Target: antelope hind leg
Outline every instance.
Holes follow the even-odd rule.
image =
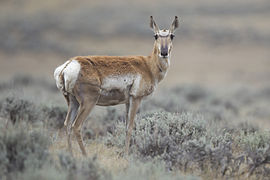
[[[98,88],[85,85],[80,87],[81,88],[78,95],[76,96],[80,104],[78,113],[76,118],[72,125],[72,128],[76,137],[77,141],[79,145],[83,155],[86,156],[86,153],[81,134],[81,128],[83,123],[93,108],[96,104],[98,100],[99,96],[99,90]]]
[[[68,147],[69,152],[72,154],[72,150],[71,135],[71,124],[75,119],[78,111],[79,105],[78,101],[76,99],[73,95],[69,94],[68,103],[68,110],[66,118],[64,124],[64,126],[66,130],[67,139]]]

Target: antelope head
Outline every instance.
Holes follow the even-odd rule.
[[[174,38],[174,32],[177,27],[178,29],[179,24],[178,17],[176,16],[170,28],[171,29],[166,29],[160,30],[156,23],[155,22],[152,16],[150,16],[150,26],[154,32],[155,43],[154,47],[156,52],[155,53],[156,55],[157,53],[160,58],[169,58],[172,48],[172,42]]]

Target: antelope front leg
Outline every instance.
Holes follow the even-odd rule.
[[[126,131],[128,127],[129,113],[130,103],[128,99],[128,102],[126,104],[126,120],[125,118],[126,124]]]
[[[125,144],[126,145],[125,150],[125,154],[128,155],[130,143],[130,139],[134,124],[134,120],[138,109],[141,101],[141,98],[135,98],[131,96],[130,95],[129,103],[130,101],[129,110],[129,116],[128,114],[129,119],[129,123],[126,135],[126,139]]]

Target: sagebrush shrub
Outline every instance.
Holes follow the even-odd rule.
[[[173,170],[182,170],[188,173],[194,172],[201,174],[209,172],[215,178],[223,177],[228,178],[252,176],[258,179],[268,178],[270,171],[270,137],[269,132],[261,130],[249,124],[237,122],[250,118],[257,120],[269,119],[270,88],[266,86],[256,90],[244,87],[226,90],[209,89],[194,85],[183,85],[158,91],[154,95],[143,102],[137,118],[131,141],[131,154],[139,158],[140,163],[130,164],[131,170],[129,167],[118,176],[112,175],[114,179],[138,178],[142,173],[142,178],[150,176],[169,178],[175,178],[165,172],[162,176],[163,170],[155,165],[144,166],[145,159],[157,158],[166,164],[166,168]],[[82,160],[72,158],[68,154],[60,153],[59,158],[55,158],[55,155],[48,154],[48,148],[43,142],[44,134],[33,131],[29,127],[34,127],[40,123],[45,130],[49,127],[62,128],[66,113],[64,100],[56,89],[55,84],[44,80],[38,80],[25,76],[18,76],[13,79],[13,83],[8,82],[0,84],[1,95],[0,108],[0,117],[11,122],[15,125],[12,133],[3,134],[5,128],[1,128],[0,155],[0,175],[9,175],[10,179],[17,177],[12,174],[20,174],[21,179],[111,179],[110,175],[102,176],[109,173],[98,166],[97,162],[91,158]],[[85,139],[94,139],[101,136],[105,141],[107,145],[120,147],[119,152],[124,148],[126,132],[124,105],[119,107],[111,107],[91,113],[90,120],[85,122],[82,130]],[[9,92],[11,88],[15,89],[26,88],[29,94],[24,97],[5,96],[5,92]],[[25,98],[32,92],[40,90],[44,91],[38,102],[33,102]],[[22,122],[27,122],[28,126],[22,126],[26,129],[15,132]],[[28,143],[29,139],[33,140],[34,144]],[[46,102],[49,97],[53,102]],[[56,104],[63,104],[64,108]]]
[[[61,153],[63,154],[59,154],[59,159],[60,165],[62,170],[66,172],[68,179],[72,179],[87,180],[89,179],[94,180],[107,180],[111,179],[111,177],[110,173],[101,168],[100,167],[97,162],[95,157],[91,158],[86,158],[82,160],[78,160],[74,158],[69,155],[65,154]]]
[[[40,127],[35,130],[29,129],[24,123],[14,125],[10,125],[7,129],[1,126],[0,133],[0,177],[10,179],[58,179],[72,179],[85,180],[89,179],[94,180],[111,179],[110,173],[99,167],[98,164],[94,158],[87,158],[82,160],[76,159],[71,156],[62,152],[57,156],[50,154],[49,150],[50,140],[46,134]]]
[[[53,107],[38,105],[40,104],[35,104],[32,102],[28,100],[22,99],[15,97],[7,97],[1,101],[0,112],[0,116],[5,117],[3,118],[7,119],[13,123],[13,124],[23,122],[32,123],[41,122],[45,125],[51,127],[58,128],[62,128],[65,118],[67,112],[66,109],[59,107],[51,106]]]
[[[248,149],[252,151],[257,151],[255,150],[263,149],[268,147],[270,142],[270,132],[268,131],[253,131],[255,132],[249,131],[240,131],[240,133],[238,137],[237,138],[238,143],[239,141],[239,146],[244,149]]]
[[[239,175],[241,167],[246,166],[250,166],[249,170],[245,173],[253,172],[252,167],[257,167],[263,164],[269,163],[269,136],[264,133],[259,135],[254,134],[254,128],[250,127],[232,126],[230,128],[209,123],[202,115],[194,113],[180,113],[156,112],[139,116],[136,120],[136,126],[132,135],[131,151],[143,159],[153,158],[158,157],[164,160],[169,168],[179,168],[184,171],[194,171],[197,173],[202,173],[211,171],[212,175],[216,177],[224,176],[229,177]],[[109,133],[104,139],[107,144],[118,146],[123,148],[125,139],[125,124],[120,121],[116,124],[114,133]],[[246,147],[236,151],[237,147],[241,145]],[[263,177],[266,173],[266,171],[260,171]],[[252,161],[244,161],[241,159],[251,159]]]
[[[173,114],[165,112],[160,112],[146,115],[139,119],[136,123],[136,129],[134,133],[133,139],[137,149],[144,155],[149,156],[147,155],[153,156],[160,155],[165,152],[169,152],[171,148],[189,140],[197,139],[205,135],[205,130],[203,118],[198,115],[194,115],[189,113],[177,114]]]
[[[20,173],[19,178],[19,179],[24,180],[69,180],[69,179],[71,180],[71,178],[69,178],[67,173],[66,171],[62,171],[56,168],[55,166],[45,164],[42,168],[38,169],[30,169],[32,168],[27,169],[22,173]]]
[[[269,176],[270,170],[269,163],[270,165],[270,133],[269,131],[265,131],[255,130],[252,128],[247,130],[246,127],[244,130],[240,131],[240,135],[235,138],[237,143],[236,147],[240,148],[243,152],[241,156],[238,157],[238,161],[242,163],[244,163],[248,165],[247,172],[248,170],[249,174],[254,174],[259,176],[257,177],[265,177]]]
[[[59,129],[63,127],[65,119],[67,112],[67,110],[63,108],[59,107],[54,107],[56,106],[49,107],[45,106],[39,111],[41,112],[40,115],[44,117],[43,121],[45,121],[45,124],[51,127],[53,127]]]
[[[141,162],[137,161],[139,160],[132,159],[132,163],[130,163],[128,167],[123,171],[113,176],[113,180],[127,180],[125,179],[132,180],[144,179],[148,180],[152,179],[157,180],[197,180],[202,179],[196,176],[186,175],[185,175],[178,173],[176,173],[166,169],[164,162],[157,160],[153,160]]]
[[[2,176],[7,175],[14,172],[21,172],[30,166],[33,168],[41,167],[43,163],[47,160],[48,156],[48,152],[49,140],[45,135],[39,132],[33,131],[29,131],[25,125],[20,124],[20,126],[16,127],[11,126],[6,129],[2,127],[0,133],[0,149],[1,147],[0,156],[1,159],[0,164]]]
[[[38,120],[39,119],[39,115],[34,104],[28,101],[23,99],[19,99],[14,97],[6,97],[2,102],[1,111],[1,116],[2,116],[9,119],[12,123],[15,123],[19,121],[26,121],[33,122]]]

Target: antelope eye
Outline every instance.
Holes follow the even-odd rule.
[[[172,34],[170,36],[171,40],[174,40],[172,39],[176,36]]]
[[[155,40],[159,39],[158,38],[158,35],[156,33],[154,36]]]

